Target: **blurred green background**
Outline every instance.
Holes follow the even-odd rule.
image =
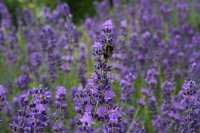
[[[93,3],[95,0],[60,0],[60,2],[67,2],[70,7],[71,14],[73,15],[73,20],[76,24],[79,23],[84,20],[85,17],[89,16],[91,17],[95,15],[96,13],[95,8],[93,4]],[[15,21],[16,17],[16,15],[15,15],[17,7],[18,8],[20,8],[27,7],[33,11],[38,11],[45,6],[47,6],[51,8],[51,9],[55,8],[58,2],[58,0],[4,0],[6,4],[7,8],[8,6],[9,11],[12,15]],[[103,1],[101,0],[96,0],[98,1]]]
[[[96,13],[96,11],[93,3],[96,1],[100,2],[104,0],[1,0],[0,1],[0,2],[5,1],[7,8],[8,6],[9,11],[12,15],[14,22],[16,22],[16,9],[18,8],[22,8],[26,7],[30,9],[34,14],[36,14],[45,6],[47,6],[53,9],[55,8],[58,2],[59,1],[62,3],[65,2],[69,4],[71,13],[73,16],[73,21],[75,24],[79,24],[84,21],[85,18],[94,16]],[[200,31],[200,21],[196,18],[197,16],[195,9],[192,9],[192,11],[190,17],[190,23]],[[109,0],[110,2],[111,8],[112,6],[113,0]],[[131,0],[123,0],[127,2]]]

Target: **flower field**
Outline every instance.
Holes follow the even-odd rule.
[[[73,21],[73,14],[71,14],[70,7],[67,3],[58,0],[55,8],[51,8],[45,5],[37,7],[33,11],[29,6],[24,6],[15,10],[15,18],[6,5],[4,0],[0,4],[0,133],[200,133],[200,1],[196,0],[110,0],[94,1],[93,4],[97,14],[91,17],[87,17],[78,24]]]

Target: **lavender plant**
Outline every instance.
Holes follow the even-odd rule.
[[[132,0],[125,1],[119,0],[112,0],[94,1],[94,6],[97,14],[92,17],[88,17],[79,24],[74,23],[73,14],[70,13],[70,6],[58,0],[57,5],[53,8],[43,6],[42,3],[37,6],[33,3],[28,6],[19,6],[14,13],[10,13],[10,8],[7,8],[7,1],[0,1],[0,121],[0,132],[27,133],[55,132],[62,133],[71,133],[75,132],[80,133],[86,132],[93,133],[143,133],[147,132],[164,133],[196,133],[200,132],[200,92],[199,88],[200,78],[199,68],[200,60],[200,46],[199,15],[200,3],[196,0],[187,1],[185,0],[174,1],[154,0],[142,0],[138,1]]]

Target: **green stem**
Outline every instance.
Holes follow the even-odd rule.
[[[128,131],[125,133],[130,133],[130,131],[134,122],[135,119],[140,109],[140,107],[138,107],[135,113],[133,119],[132,117],[131,124],[129,126]]]

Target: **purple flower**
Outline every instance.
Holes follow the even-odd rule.
[[[96,113],[99,118],[104,118],[106,113],[106,107],[102,106],[99,106],[97,109]]]
[[[146,104],[144,99],[142,98],[141,97],[138,103],[141,107],[144,107],[145,105]]]
[[[132,72],[128,72],[125,76],[120,82],[121,92],[120,100],[125,101],[128,103],[131,103],[134,90],[133,83],[134,79],[135,81],[135,76]]]
[[[86,56],[85,47],[84,46],[80,46],[80,54],[79,69],[79,81],[85,89],[86,84],[87,80],[86,82],[87,78],[86,71]]]
[[[30,81],[30,77],[29,77],[28,73],[25,73],[21,75],[16,81],[17,87],[23,90],[24,89],[27,87]]]
[[[197,99],[197,98],[199,94],[197,93],[199,89],[200,88],[196,88],[196,84],[193,80],[186,82],[183,86],[183,90],[182,90],[184,95],[182,101],[184,105],[183,115],[181,119],[181,131],[184,132],[198,132],[199,128],[199,115],[198,117],[199,109],[199,103]]]
[[[17,60],[16,56],[14,52],[10,50],[11,51],[6,51],[5,55],[6,53],[6,56],[11,63],[14,64],[18,61]]]
[[[33,53],[32,53],[30,57],[32,65],[34,66],[32,67],[37,67],[41,65],[42,61],[41,59],[42,59],[41,55],[37,52]]]
[[[142,94],[148,97],[150,97],[152,95],[149,89],[145,88],[142,88],[141,90]]]
[[[60,5],[60,12],[64,13],[62,14],[65,15],[67,17],[71,18],[73,16],[71,16],[68,4],[64,3],[65,4]]]
[[[184,88],[183,92],[184,90],[183,94],[186,95],[192,95],[196,93],[196,89],[195,86],[196,88],[196,83],[195,82],[191,80],[192,81],[185,82],[184,86],[183,84],[183,90]]]
[[[103,25],[103,27],[102,27],[105,32],[111,32],[111,31],[113,28],[112,21],[109,19],[105,21]]]
[[[105,95],[104,98],[107,102],[108,101],[113,99],[115,95],[113,91],[112,90],[109,90],[105,91]]]
[[[32,25],[33,23],[33,17],[31,12],[26,8],[24,9],[23,10],[24,20],[25,20],[27,25]]]
[[[158,82],[156,77],[160,74],[159,73],[155,68],[150,68],[149,70],[148,68],[147,74],[145,80],[149,85],[156,85]]]
[[[56,106],[56,110],[54,114],[55,116],[56,114],[56,121],[53,126],[53,131],[58,132],[62,132],[64,128],[63,121],[64,123],[63,119],[64,121],[64,115],[67,111],[66,97],[67,95],[66,88],[61,86],[58,86],[56,89],[56,100],[55,104]]]
[[[6,99],[6,90],[1,84],[0,87],[0,125],[2,121],[2,118],[1,113],[3,109],[6,104],[7,100]]]
[[[89,125],[90,126],[93,122],[92,117],[90,112],[85,112],[83,116],[80,120],[80,122],[84,125]]]
[[[163,83],[162,88],[163,100],[165,100],[165,102],[169,103],[170,102],[170,98],[171,94],[173,91],[174,90],[173,83],[167,80]]]
[[[151,114],[152,119],[156,119],[155,118],[157,114],[157,107],[156,103],[157,101],[155,97],[156,96],[151,96],[148,102],[149,109]]]
[[[67,105],[66,102],[66,94],[67,96],[66,88],[61,86],[59,87],[57,87],[56,96],[56,108],[59,109],[65,109]]]
[[[2,28],[0,28],[0,42],[4,47],[6,40],[6,39]]]
[[[63,122],[58,122],[54,123],[53,127],[53,131],[57,132],[61,132],[63,130],[63,126],[64,126]]]
[[[185,82],[184,86],[183,84],[183,89],[187,90],[188,89],[193,89],[191,88],[196,87],[196,83],[193,81],[187,81],[189,82]]]
[[[44,127],[48,126],[49,121],[48,110],[48,103],[50,102],[51,94],[47,90],[40,87],[38,88],[34,88],[30,90],[21,96],[20,103],[21,101],[21,109],[18,110],[18,114],[13,121],[13,122],[10,126],[12,132],[34,132],[39,131],[39,132],[43,131]],[[28,100],[31,99],[30,101]]]

